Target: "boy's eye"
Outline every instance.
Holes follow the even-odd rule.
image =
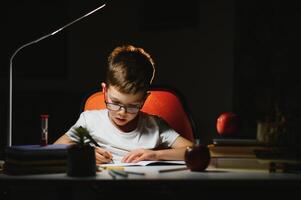
[[[120,104],[120,102],[112,100],[112,103],[115,104]]]
[[[118,105],[125,106],[131,108],[136,108],[140,106],[138,105],[132,105],[134,104],[125,105],[121,103],[118,101],[113,101],[112,99],[112,103]]]
[[[139,107],[139,105],[126,105],[120,104],[118,105],[122,105],[128,108],[132,108],[135,109]]]

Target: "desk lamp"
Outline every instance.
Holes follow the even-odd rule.
[[[9,121],[8,136],[7,140],[8,144],[8,146],[11,146],[12,144],[12,97],[13,99],[12,91],[13,71],[13,60],[17,53],[24,48],[36,43],[40,42],[42,40],[54,35],[59,32],[77,22],[106,6],[105,2],[104,4],[86,14],[74,20],[60,28],[54,31],[35,40],[27,43],[19,47],[12,55],[10,59],[10,72],[9,76],[10,80],[9,85]]]

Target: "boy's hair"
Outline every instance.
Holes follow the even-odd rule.
[[[154,62],[150,55],[141,48],[130,45],[123,45],[125,46],[116,47],[111,53],[108,58],[108,64],[106,76],[106,82],[108,86],[113,86],[117,87],[119,91],[125,93],[130,94],[134,94],[138,92],[145,92],[149,89],[154,77],[155,71]]]

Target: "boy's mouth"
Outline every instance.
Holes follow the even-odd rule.
[[[126,120],[127,119],[121,118],[116,117],[115,119],[119,122],[125,122]]]

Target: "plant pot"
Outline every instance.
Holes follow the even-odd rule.
[[[88,145],[82,146],[75,144],[76,145],[71,145],[68,149],[67,170],[67,175],[70,176],[76,177],[95,176],[96,174],[96,163],[95,158],[94,147]]]

